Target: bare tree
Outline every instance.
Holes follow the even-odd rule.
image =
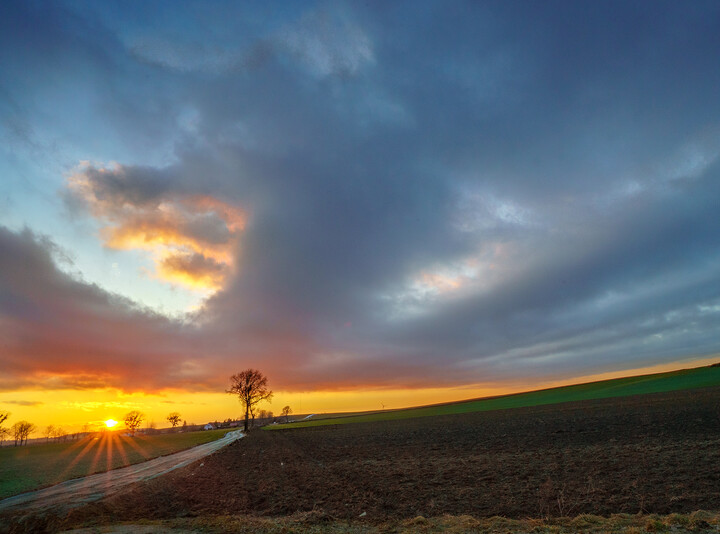
[[[180,423],[181,417],[180,413],[176,412],[172,412],[166,417],[167,421],[171,424],[173,429]]]
[[[288,405],[282,408],[281,415],[285,417],[287,423],[289,420],[289,416],[292,412],[292,410],[290,406]]]
[[[255,407],[261,402],[266,400],[270,401],[273,394],[267,387],[267,377],[263,375],[260,371],[253,369],[247,369],[230,377],[231,382],[231,386],[227,393],[238,395],[239,400],[245,409],[245,415],[244,430],[248,432],[248,423],[251,412],[254,414]]]
[[[54,436],[55,430],[55,429],[54,425],[48,425],[45,429],[44,433],[46,437],[46,442],[49,442],[50,437]]]
[[[0,410],[0,446],[1,446],[6,437],[10,435],[10,430],[1,425],[10,417],[11,413],[7,411]]]
[[[15,446],[22,445],[27,442],[29,435],[36,430],[36,426],[30,422],[22,420],[18,422],[13,425],[12,430],[13,435],[15,440]]]
[[[141,423],[145,417],[142,413],[136,410],[133,410],[125,415],[124,422],[126,427],[130,432],[133,437],[136,431],[140,427]]]

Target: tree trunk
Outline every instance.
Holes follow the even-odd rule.
[[[248,432],[249,411],[249,405],[250,404],[246,405],[245,419],[244,426],[244,431],[247,432]]]

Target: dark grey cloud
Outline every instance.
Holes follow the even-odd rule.
[[[178,378],[183,374],[184,344],[194,345],[192,340],[184,339],[178,325],[161,316],[135,306],[125,298],[107,292],[96,286],[75,279],[56,267],[56,247],[51,241],[28,230],[18,233],[0,227],[0,318],[1,348],[3,373],[0,379],[0,389],[15,389],[19,387],[76,388],[80,389],[110,386],[134,388],[156,387],[163,375]]]
[[[201,387],[247,364],[269,370],[282,388],[458,384],[515,378],[569,376],[720,353],[719,230],[720,81],[716,67],[720,38],[717,3],[634,3],[415,2],[407,3],[287,5],[287,10],[227,6],[209,8],[197,26],[189,25],[192,4],[171,12],[152,6],[141,21],[109,4],[83,11],[72,4],[52,21],[40,17],[50,30],[37,46],[56,43],[112,88],[95,111],[115,109],[106,116],[125,147],[136,133],[173,146],[173,160],[162,166],[120,160],[116,168],[92,163],[79,171],[97,203],[153,214],[167,198],[211,198],[248,216],[237,244],[233,273],[223,275],[223,286],[193,318],[193,325],[140,320],[149,339],[169,328],[179,341],[156,357],[138,344],[108,358],[141,358],[169,365],[171,353],[184,362],[189,377],[202,354]],[[210,216],[191,219],[181,233],[208,243],[227,243],[231,236],[225,219]],[[173,269],[212,274],[228,268],[198,254],[171,259]],[[26,52],[31,74],[47,69],[31,48]],[[100,315],[130,309],[108,300]],[[24,317],[16,304],[6,307],[8,317]]]

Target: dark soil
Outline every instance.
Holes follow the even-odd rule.
[[[102,521],[245,514],[276,516],[314,510],[330,518],[356,518],[365,512],[367,520],[375,521],[447,514],[468,514],[476,517],[500,515],[513,518],[646,512],[661,514],[720,509],[720,387],[695,390],[531,408],[385,422],[275,431],[256,431],[214,455],[116,496],[76,510],[69,516],[70,523],[96,518]]]

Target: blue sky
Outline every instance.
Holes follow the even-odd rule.
[[[287,390],[436,387],[563,378],[710,357],[720,352],[720,162],[719,4],[712,2],[457,2],[212,2],[4,2],[0,10],[0,331],[2,335],[0,388],[10,391],[40,381],[47,387],[90,387],[216,389],[241,367],[261,367]]]

